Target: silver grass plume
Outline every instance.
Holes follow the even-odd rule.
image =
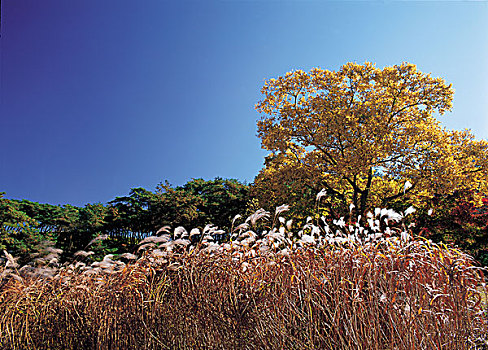
[[[261,208],[251,215],[246,219],[246,223],[249,222],[250,222],[253,227],[255,226],[258,220],[263,219],[267,219],[270,217],[270,213],[266,211],[262,208]]]
[[[107,234],[102,234],[104,235],[99,235],[93,239],[88,243],[87,247],[93,244],[98,241],[105,240],[109,237]]]

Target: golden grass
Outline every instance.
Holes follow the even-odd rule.
[[[164,259],[157,259],[149,253],[119,273],[89,276],[76,272],[61,272],[53,278],[5,278],[0,288],[0,349],[457,349],[482,349],[487,333],[486,289],[482,272],[474,267],[470,257],[457,250],[420,239],[405,243],[395,238],[387,238],[372,244],[332,244],[320,248],[305,246],[286,255],[252,252],[244,254],[232,248],[211,254],[204,251],[183,252]]]

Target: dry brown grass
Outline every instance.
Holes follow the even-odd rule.
[[[419,239],[407,244],[392,238],[369,244],[329,245],[318,249],[311,246],[299,249],[287,255],[271,254],[238,254],[232,249],[212,254],[201,252],[183,253],[168,259],[154,259],[148,254],[118,273],[89,276],[78,273],[61,272],[54,278],[8,278],[0,288],[0,349],[7,349],[468,349],[483,348],[487,332],[487,317],[479,291],[485,291],[483,274],[473,266],[471,259],[460,251]]]

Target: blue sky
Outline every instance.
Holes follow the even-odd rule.
[[[313,67],[335,70],[348,61],[375,62],[379,68],[407,61],[416,64],[421,71],[445,78],[456,89],[453,112],[441,117],[445,127],[457,129],[471,128],[478,139],[488,139],[488,2],[300,1],[232,1],[18,0],[3,0],[1,4],[0,70],[0,190],[7,192],[7,197],[56,204],[104,203],[139,186],[154,190],[157,184],[167,179],[174,185],[181,185],[193,178],[212,179],[217,176],[251,182],[262,166],[265,154],[256,135],[257,113],[254,109],[264,80],[297,69],[309,70]]]

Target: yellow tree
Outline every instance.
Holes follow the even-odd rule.
[[[291,184],[295,178],[302,188],[326,189],[329,196],[340,201],[346,209],[352,204],[359,215],[373,205],[387,205],[392,201],[404,196],[418,200],[462,190],[486,191],[488,174],[488,142],[477,141],[469,131],[450,131],[440,126],[435,114],[441,115],[452,109],[453,89],[443,79],[432,77],[417,70],[415,65],[407,63],[381,69],[370,63],[362,64],[346,63],[337,72],[315,68],[308,73],[300,70],[287,73],[283,76],[266,81],[262,90],[264,97],[255,107],[262,117],[258,122],[258,135],[262,140],[262,147],[272,152],[268,158],[265,167],[256,178],[255,186],[279,193],[284,191],[283,184]]]

